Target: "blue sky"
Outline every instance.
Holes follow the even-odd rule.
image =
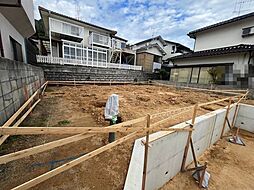
[[[42,6],[53,11],[57,12],[76,18],[79,16],[79,19],[111,29],[118,31],[118,35],[129,40],[129,43],[133,43],[155,36],[160,35],[165,39],[175,41],[183,44],[193,49],[193,44],[194,40],[189,38],[186,34],[190,31],[208,25],[239,15],[237,11],[240,5],[235,2],[241,0],[168,0],[34,0],[35,19],[39,19],[38,6]],[[242,4],[241,14],[245,14],[254,11],[254,1],[246,0],[251,2],[249,3]],[[77,12],[77,5],[79,8],[79,15]]]

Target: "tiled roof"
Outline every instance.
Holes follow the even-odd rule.
[[[174,60],[178,59],[189,58],[197,57],[210,56],[220,55],[227,54],[237,53],[250,51],[254,51],[254,45],[244,44],[238,44],[240,45],[224,47],[220,48],[206,50],[193,52],[191,53],[187,53],[177,56],[170,58],[170,59]]]

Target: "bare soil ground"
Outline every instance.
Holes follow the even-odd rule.
[[[103,118],[104,107],[109,96],[114,93],[119,95],[120,107],[120,113],[123,121],[138,118],[147,114],[159,113],[165,110],[175,109],[192,105],[198,103],[211,101],[225,97],[218,95],[188,90],[178,90],[173,88],[156,86],[142,85],[96,86],[98,85],[86,85],[77,87],[48,87],[44,97],[27,119],[22,124],[22,126],[59,126],[64,127],[68,126],[89,127],[107,126],[109,123]],[[38,185],[32,189],[80,189],[91,190],[89,189],[102,190],[122,189],[124,185],[134,139],[133,139],[101,154]],[[0,189],[10,189],[69,161],[107,144],[107,135],[96,135],[96,136],[73,143],[22,159],[0,166]],[[6,154],[62,138],[67,137],[62,135],[53,136],[51,135],[38,135],[36,136],[14,136],[8,139],[0,148],[0,155]],[[176,124],[191,118],[192,113],[191,111],[173,119],[169,124]],[[213,105],[199,111],[198,114],[203,114],[211,110],[220,108],[222,105]],[[118,139],[124,134],[117,134]]]
[[[207,170],[211,175],[209,183],[209,190],[223,190],[227,189],[242,190],[253,190],[254,178],[254,156],[253,152],[254,146],[254,134],[245,131],[241,131],[240,136],[244,142],[246,146],[242,146],[234,144],[228,142],[226,137],[217,142],[212,148],[206,151],[199,159],[200,163],[208,162],[208,166]],[[175,190],[184,189],[199,190],[198,185],[192,177],[192,172],[186,172],[184,173],[180,173],[177,175],[165,185],[160,190]]]

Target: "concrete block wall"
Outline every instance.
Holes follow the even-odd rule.
[[[187,140],[188,132],[158,132],[151,135],[149,141],[148,162],[146,186],[146,190],[155,190],[161,187],[176,175],[180,171],[185,147]],[[196,156],[200,156],[212,145],[220,139],[220,137],[226,112],[226,108],[220,109],[198,117],[197,116],[192,137]],[[124,190],[132,190],[141,189],[144,158],[144,145],[140,142],[146,138],[144,137],[135,141],[131,159],[125,183]],[[191,120],[172,126],[175,128],[183,128],[188,126]],[[232,122],[233,117],[236,107],[235,103],[230,110],[229,115],[229,121]],[[191,163],[193,159],[190,148],[189,150],[186,165]],[[229,131],[229,127],[226,126],[224,134]]]
[[[24,63],[15,61],[0,57],[0,125],[5,124],[3,123],[14,114],[31,95],[44,83],[44,74],[42,69],[38,67]]]
[[[111,81],[123,81],[130,82],[135,80],[133,79],[137,79],[139,81],[145,81],[153,78],[153,74],[147,73],[142,71],[130,70],[123,69],[101,68],[92,67],[80,66],[67,65],[47,64],[46,64],[39,63],[35,64],[43,68],[45,75],[45,80],[56,81]]]

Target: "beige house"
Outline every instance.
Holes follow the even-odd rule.
[[[171,75],[170,80],[188,84],[207,84],[216,82],[217,84],[234,86],[244,88],[253,88],[254,81],[253,74],[254,68],[253,66],[254,62],[253,58],[254,54],[254,12],[240,16],[221,22],[192,31],[187,35],[192,38],[195,39],[194,52],[181,55],[172,58],[174,67],[171,71]],[[216,72],[217,76],[212,78],[211,72]]]
[[[131,46],[132,49],[136,51],[137,56],[137,65],[142,66],[144,71],[149,72],[154,72],[155,69],[160,69],[163,63],[165,63],[169,64],[170,62],[170,58],[174,56],[183,54],[184,53],[190,52],[192,51],[188,48],[176,42],[165,40],[160,36],[156,36],[156,37],[151,38],[137,43]]]

